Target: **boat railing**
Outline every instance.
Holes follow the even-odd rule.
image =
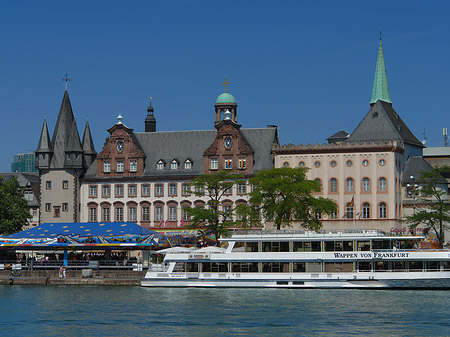
[[[232,235],[249,236],[281,236],[298,235],[319,237],[331,234],[336,235],[344,235],[348,236],[350,234],[360,235],[381,236],[386,236],[387,234],[381,230],[376,229],[372,230],[345,229],[339,230],[324,230],[318,231],[296,230],[287,229],[285,230],[236,230],[232,232]]]

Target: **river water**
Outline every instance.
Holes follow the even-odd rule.
[[[0,335],[8,336],[278,336],[450,336],[450,291],[378,290],[356,290],[244,289],[177,289],[106,286],[0,286]]]

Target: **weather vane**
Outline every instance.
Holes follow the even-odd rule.
[[[66,73],[64,78],[61,80],[65,81],[65,89],[67,92],[68,85],[67,87],[67,82],[70,81],[70,78],[68,78],[68,74]]]

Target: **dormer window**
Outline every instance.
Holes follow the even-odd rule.
[[[171,163],[170,169],[173,170],[179,169],[178,168],[178,162],[175,160],[174,159]]]
[[[164,170],[164,162],[161,160],[160,159],[157,163],[157,170]]]
[[[192,170],[192,163],[189,159],[185,161],[184,165],[184,169],[190,170],[191,168]]]

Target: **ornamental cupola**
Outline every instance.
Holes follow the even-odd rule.
[[[228,110],[228,112],[232,115],[228,117],[235,122],[237,122],[237,104],[235,98],[231,94],[227,92],[227,86],[230,82],[229,83],[225,78],[225,82],[221,83],[225,85],[225,92],[218,96],[216,100],[215,107],[215,124],[217,124],[221,121],[225,119],[225,114]]]
[[[149,105],[147,109],[147,115],[145,119],[145,132],[156,132],[156,119],[154,116],[154,109],[151,102],[152,98],[150,96],[150,101]]]

